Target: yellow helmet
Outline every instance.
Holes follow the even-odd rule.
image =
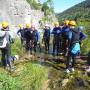
[[[69,21],[69,25],[74,26],[76,26],[76,22],[74,21]]]
[[[64,23],[66,25],[68,25],[69,24],[69,20],[65,20]]]
[[[8,27],[8,23],[5,21],[3,22],[2,23],[2,27],[4,28]]]
[[[31,25],[28,23],[26,23],[26,28],[30,28]]]
[[[59,27],[59,22],[55,22],[54,25],[58,25]]]
[[[21,24],[17,25],[21,28],[24,26]]]

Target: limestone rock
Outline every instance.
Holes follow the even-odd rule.
[[[44,15],[44,13],[39,10],[32,10],[29,4],[26,0],[0,0],[0,24],[2,21],[6,21],[9,22],[10,25],[18,25],[19,23],[23,23],[22,24],[34,22],[38,24],[38,22]]]

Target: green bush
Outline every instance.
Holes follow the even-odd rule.
[[[15,39],[15,42],[11,45],[12,49],[12,55],[14,55],[22,53],[22,48],[20,38]]]
[[[0,73],[0,90],[19,90],[19,86],[17,85],[19,85],[19,81],[15,78],[12,77],[6,73]]]

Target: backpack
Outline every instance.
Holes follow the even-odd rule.
[[[5,48],[7,45],[6,33],[7,34],[5,31],[0,31],[0,48]]]
[[[79,43],[75,43],[72,47],[71,51],[72,55],[78,55],[76,54],[80,53],[80,44]]]

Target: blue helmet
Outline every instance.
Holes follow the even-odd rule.
[[[79,25],[78,30],[84,30],[84,27],[82,26],[80,26]]]

